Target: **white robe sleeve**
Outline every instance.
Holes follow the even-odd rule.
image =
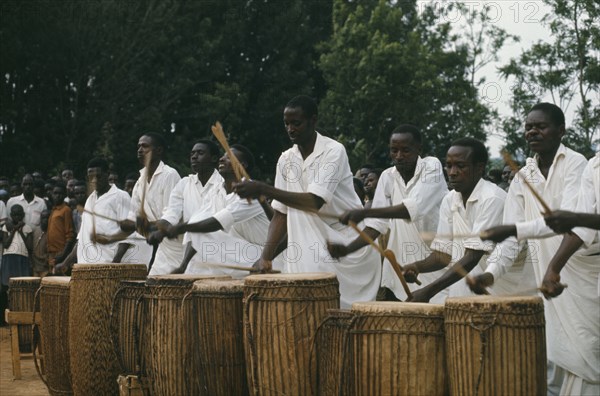
[[[176,184],[171,193],[169,198],[168,205],[163,212],[162,219],[167,221],[172,224],[178,224],[183,215],[184,193],[185,185],[188,179],[187,178],[183,178]]]

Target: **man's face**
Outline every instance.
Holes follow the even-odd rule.
[[[371,173],[371,169],[369,168],[362,168],[357,172],[357,176],[356,177],[360,179],[362,181],[363,185],[363,187],[366,183],[367,178],[370,173]]]
[[[32,194],[33,192],[34,180],[32,176],[28,175],[27,175],[23,177],[21,185],[22,190],[24,195]]]
[[[138,180],[132,179],[128,179],[125,181],[124,190],[130,195],[132,195],[132,192],[137,181]]]
[[[525,126],[525,137],[531,150],[536,153],[541,154],[555,151],[561,143],[561,139],[565,132],[565,128],[564,125],[556,125],[552,120],[548,114],[540,110],[533,110],[527,116]]]
[[[50,213],[48,210],[43,210],[40,215],[40,226],[44,231],[47,230],[49,217]]]
[[[67,195],[69,198],[73,198],[74,196],[74,188],[77,181],[76,179],[70,179],[67,183],[66,187],[67,189]]]
[[[503,168],[502,175],[502,179],[503,181],[508,183],[509,182],[509,178],[511,173],[511,169],[510,166],[506,166]]]
[[[232,164],[227,153],[225,153],[219,160],[218,166],[218,170],[221,175],[230,174],[234,174]],[[231,149],[231,150],[238,160],[243,163],[243,153],[234,148]]]
[[[66,196],[66,193],[64,188],[59,186],[55,186],[53,189],[52,194],[52,200],[56,206],[61,204],[63,203]]]
[[[102,191],[107,190],[110,186],[108,180],[108,172],[103,171],[102,168],[96,167],[88,168],[87,173],[87,178],[93,190],[99,191],[98,190]]]
[[[86,196],[86,187],[84,186],[75,186],[74,189],[74,197],[78,205],[83,205],[85,204]]]
[[[23,221],[24,217],[25,217],[24,210],[20,207],[12,207],[11,210],[10,214],[12,222],[15,224],[19,223],[19,222]]]
[[[137,157],[140,165],[145,166],[149,163],[154,153],[155,147],[154,149],[153,143],[151,137],[145,135],[140,137],[137,147]]]
[[[421,150],[421,147],[419,143],[414,141],[414,137],[409,133],[394,133],[390,138],[390,156],[393,163],[398,171],[410,170],[415,168],[417,160]]]
[[[376,173],[369,173],[369,174],[364,185],[365,192],[368,194],[373,194],[377,186],[378,181],[378,177]]]
[[[118,185],[118,174],[110,172],[108,177],[108,181],[110,185]]]
[[[62,178],[65,182],[73,178],[74,177],[73,172],[73,171],[69,169],[66,169],[62,171],[61,176]]]
[[[472,160],[472,148],[460,146],[451,146],[447,153],[446,162],[446,170],[448,175],[450,187],[460,193],[468,192],[470,193],[481,178],[483,174],[484,168],[484,164],[474,164]]]
[[[306,117],[302,109],[298,107],[286,107],[284,110],[284,124],[288,135],[293,144],[297,144],[301,146],[310,142],[313,135],[316,122],[316,115],[309,118]]]
[[[201,143],[198,143],[193,146],[190,156],[191,167],[193,172],[196,173],[203,171],[206,171],[210,169],[214,169],[215,165],[214,157],[211,154],[209,147],[205,144]]]

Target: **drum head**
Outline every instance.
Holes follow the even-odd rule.
[[[68,285],[72,277],[68,276],[50,276],[42,278],[41,285]]]
[[[359,313],[396,313],[414,314],[440,316],[443,315],[444,310],[444,306],[440,304],[418,303],[392,302],[377,301],[372,302],[360,302],[352,304],[352,312]]]
[[[228,294],[243,293],[244,280],[238,279],[209,279],[207,280],[201,280],[194,282],[192,289],[195,292],[200,292],[223,293]]]

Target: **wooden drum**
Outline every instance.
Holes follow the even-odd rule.
[[[355,318],[350,330],[352,346],[353,374],[354,390],[357,395],[447,395],[447,387],[444,338],[444,309],[443,305],[414,303],[390,302],[353,303],[352,310]]]
[[[546,356],[544,311],[543,302],[540,297],[532,296],[511,297],[507,296],[479,296],[446,299],[445,319],[446,343],[451,394],[457,395],[546,395]]]
[[[331,273],[301,273],[291,274],[251,275],[245,279],[244,292],[245,309],[244,322],[246,359],[251,393],[259,395],[307,395],[316,391],[316,365],[310,358],[317,327],[326,316],[328,309],[339,308],[339,284],[335,275]]]
[[[70,361],[74,395],[81,395],[99,394],[104,395],[117,395],[119,390],[116,379],[120,371],[118,360],[111,340],[110,321],[111,310],[114,294],[118,290],[121,280],[130,279],[138,280],[145,279],[147,272],[145,264],[76,264],[72,270],[69,310],[69,335]]]
[[[45,369],[45,374],[43,378],[51,396],[69,395],[73,394],[71,377],[69,351],[69,311],[70,277],[66,276],[52,276],[41,279],[41,286],[39,290],[40,312],[42,323],[40,329]]]
[[[111,313],[111,331],[113,344],[121,369],[121,374],[131,375],[139,373],[140,367],[140,363],[138,353],[135,349],[135,337],[143,336],[143,334],[133,334],[141,328],[141,323],[136,322],[136,305],[141,302],[146,289],[144,280],[123,280],[114,296]],[[141,338],[138,343],[143,346],[143,341]]]
[[[315,351],[317,358],[317,395],[328,396],[351,395],[351,373],[352,363],[349,339],[348,334],[354,316],[350,310],[330,309],[327,312],[327,316],[320,326],[317,332],[315,346]]]
[[[142,368],[144,378],[148,378],[150,394],[157,396],[186,395],[195,394],[194,387],[196,373],[191,372],[191,356],[197,352],[198,346],[193,344],[192,305],[190,301],[193,283],[198,280],[220,278],[230,280],[230,276],[200,275],[163,275],[151,276],[146,281],[147,291],[143,309],[142,322],[146,328],[140,332],[144,333],[145,341],[143,345],[142,361],[146,362]]]
[[[193,375],[198,381],[194,394],[203,395],[227,396],[232,395],[248,395],[244,349],[243,326],[243,280],[208,280],[195,282],[193,286],[193,328],[196,339],[194,341],[195,347],[192,359]]]
[[[8,307],[11,312],[31,312],[33,317],[35,293],[39,289],[41,282],[41,277],[15,277],[9,279],[8,298]],[[28,353],[32,352],[32,341],[33,341],[31,325],[18,325],[19,350],[23,353]],[[36,307],[37,312],[40,307]],[[0,314],[4,315],[4,311]]]

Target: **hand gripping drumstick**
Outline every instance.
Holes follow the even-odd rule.
[[[407,296],[410,300],[412,298],[412,294],[404,277],[402,272],[402,268],[397,262],[394,254],[389,250],[385,251],[357,226],[355,222],[349,220],[348,224],[367,242],[377,250],[380,254],[388,259],[401,282]]]
[[[529,189],[538,202],[540,203],[544,210],[544,214],[548,214],[552,212],[550,208],[534,187],[528,181],[525,174],[521,179],[524,183]],[[516,174],[519,172],[519,168],[517,164],[513,160],[509,153],[505,149],[502,153],[504,160]]]

